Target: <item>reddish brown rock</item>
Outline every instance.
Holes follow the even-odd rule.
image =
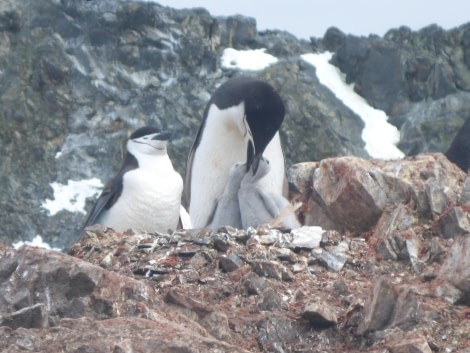
[[[389,324],[393,313],[396,300],[397,300],[398,294],[395,288],[387,278],[381,277],[375,282],[367,299],[364,305],[365,310],[364,311],[363,318],[358,327],[358,333],[361,334],[371,331],[384,330]]]
[[[450,207],[465,201],[462,189],[466,174],[443,155],[439,153],[428,153],[397,160],[366,160],[356,157],[339,157],[326,159],[317,164],[302,163],[298,168],[291,171],[289,177],[295,198],[302,201],[304,206],[300,211],[300,217],[306,225],[317,225],[327,229],[347,230],[358,234],[373,228],[381,218],[385,217],[380,232],[387,232],[394,228],[399,229],[415,223],[417,216],[429,219],[437,217]],[[306,184],[303,178],[311,176],[311,184]],[[400,205],[405,205],[408,213],[403,213]]]
[[[388,350],[392,353],[433,353],[425,337],[421,335],[417,335],[419,336],[411,337],[407,338],[398,342],[391,343],[388,347]]]
[[[337,318],[335,310],[326,303],[308,303],[305,308],[302,317],[308,320],[312,325],[327,326],[333,325],[337,323]]]
[[[326,159],[320,162],[319,167],[315,169],[313,176],[313,198],[322,206],[333,221],[354,232],[359,233],[366,230],[375,225],[382,213],[385,206],[386,196],[382,186],[379,184],[373,175],[379,173],[379,169],[374,166],[369,162],[355,157],[338,157],[340,158]]]
[[[0,348],[2,352],[38,351],[49,352],[101,351],[108,352],[150,351],[187,352],[320,352],[427,351],[418,337],[426,337],[433,351],[463,351],[469,346],[468,331],[470,314],[468,298],[469,238],[466,233],[456,238],[444,235],[440,224],[449,210],[460,208],[464,214],[469,206],[458,202],[465,199],[462,174],[456,172],[440,154],[431,154],[395,161],[365,161],[355,158],[332,159],[324,164],[335,168],[342,163],[351,177],[353,188],[349,189],[348,180],[339,182],[344,203],[328,209],[321,202],[316,204],[328,218],[333,230],[309,233],[305,227],[298,232],[272,228],[241,230],[225,227],[217,234],[203,230],[184,230],[168,234],[115,233],[111,228],[90,227],[68,255],[26,246],[17,251],[0,244],[0,324]],[[340,207],[367,207],[367,202],[346,199],[346,195],[369,196],[371,210],[380,209],[378,221],[363,233],[356,224],[353,236],[346,217],[340,223],[334,217],[351,216]],[[298,186],[313,185],[313,179],[306,183],[298,180]],[[315,202],[310,190],[306,194],[309,203]],[[305,168],[305,175],[314,176]],[[300,213],[311,212],[303,207]],[[385,199],[377,198],[383,191]],[[310,303],[322,303],[315,308]]]
[[[467,206],[463,207],[454,207],[447,210],[439,219],[440,231],[443,237],[448,238],[455,238],[466,233],[470,233],[470,208]]]
[[[465,235],[457,238],[451,250],[450,256],[447,257],[442,266],[439,273],[438,278],[449,282],[461,291],[461,295],[459,300],[470,306],[470,234],[465,234]]]

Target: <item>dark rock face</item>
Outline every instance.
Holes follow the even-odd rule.
[[[298,56],[311,50],[309,44],[286,33],[275,32],[257,33],[255,20],[243,17],[213,18],[203,9],[175,10],[152,3],[139,3],[115,1],[50,1],[8,2],[0,18],[0,68],[2,72],[0,94],[1,149],[0,200],[2,207],[0,218],[5,230],[0,239],[8,244],[17,239],[30,240],[37,234],[56,247],[67,248],[78,238],[85,217],[84,213],[63,211],[51,216],[42,206],[43,201],[54,198],[50,183],[66,184],[70,180],[78,181],[98,177],[104,185],[118,169],[122,156],[122,145],[131,131],[143,125],[155,125],[174,133],[168,152],[177,170],[183,175],[188,152],[200,123],[203,109],[216,87],[231,77],[242,73],[221,68],[220,59],[225,48],[247,49],[264,48],[281,60],[264,71],[243,73],[266,80],[279,90],[288,109],[288,117],[281,133],[289,163],[304,160],[317,160],[331,155],[352,153],[367,157],[360,137],[362,126],[360,119],[337,100],[332,93],[318,83],[313,68]],[[327,143],[317,143],[323,135],[328,136]],[[337,106],[332,111],[328,106]]]
[[[452,138],[469,115],[468,93],[470,92],[470,66],[468,65],[469,25],[445,31],[434,24],[417,32],[412,32],[409,28],[403,27],[391,30],[382,38],[376,36],[358,37],[342,34],[338,29],[331,29],[326,33],[324,41],[325,47],[335,52],[332,62],[346,74],[347,81],[355,84],[355,90],[373,106],[383,110],[389,115],[389,121],[401,130],[401,140],[399,147],[409,156],[423,152],[445,152]]]
[[[470,155],[467,153],[470,149],[470,118],[467,119],[462,127],[454,138],[449,148],[446,153],[447,158],[452,161],[460,167],[463,171],[468,171],[470,167]]]
[[[468,124],[470,113],[470,24],[447,32],[433,25],[415,33],[406,28],[392,30],[383,37],[357,38],[332,27],[321,40],[300,41],[288,33],[275,31],[257,32],[255,19],[241,17],[215,18],[203,9],[175,10],[152,3],[127,2],[115,0],[89,1],[6,0],[0,8],[0,188],[1,223],[0,248],[0,351],[76,352],[80,351],[139,352],[269,352],[350,351],[431,352],[468,350],[470,287],[470,178],[466,172],[469,154],[461,154],[468,144]],[[301,204],[297,214],[305,226],[294,230],[258,228],[239,231],[226,226],[218,235],[200,230],[185,230],[168,234],[137,234],[131,230],[123,234],[96,226],[79,235],[86,214],[64,210],[50,216],[43,206],[45,200],[54,198],[53,187],[96,177],[104,183],[115,173],[121,162],[122,146],[129,132],[143,125],[155,125],[173,132],[169,153],[178,172],[183,173],[188,150],[198,129],[203,110],[214,89],[230,78],[244,73],[266,80],[279,91],[288,111],[281,132],[289,167],[290,197]],[[410,157],[394,161],[370,160],[361,137],[363,122],[318,81],[313,67],[300,58],[300,54],[326,49],[335,52],[333,61],[371,105],[385,110],[401,132],[400,146]],[[247,73],[221,67],[220,57],[228,46],[239,50],[265,48],[280,61],[264,70]],[[16,251],[7,246],[15,240],[32,238],[38,233],[55,247],[70,248],[69,254],[25,246]],[[77,190],[67,198],[79,204]]]
[[[387,110],[391,120],[403,132],[400,145],[408,155],[425,151],[444,152],[469,112],[470,102],[469,45],[470,31],[466,25],[447,32],[433,26],[415,33],[403,28],[391,31],[384,37],[359,38],[345,35],[338,29],[331,28],[322,39],[313,39],[309,42],[298,40],[288,33],[276,31],[257,32],[255,19],[240,17],[214,18],[205,9],[176,10],[155,4],[112,0],[96,1],[7,1],[0,11],[0,146],[3,152],[0,158],[0,221],[4,228],[0,241],[10,244],[17,240],[29,240],[38,234],[55,247],[67,249],[77,240],[92,200],[80,211],[61,211],[51,215],[43,206],[44,201],[55,199],[51,183],[65,185],[69,182],[98,178],[104,185],[114,174],[121,163],[123,143],[131,131],[143,125],[156,125],[174,133],[168,152],[177,170],[183,175],[188,152],[200,123],[203,109],[215,88],[232,76],[251,75],[269,82],[279,91],[286,106],[287,114],[281,132],[288,164],[346,155],[368,158],[361,136],[364,122],[318,81],[313,67],[300,58],[301,54],[327,49],[336,53],[333,62],[346,73],[348,82],[356,82],[356,88],[372,105]],[[280,60],[262,71],[244,72],[223,68],[220,60],[224,49],[229,47],[241,50],[263,48]]]

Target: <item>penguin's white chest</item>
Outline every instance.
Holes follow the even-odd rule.
[[[207,226],[217,198],[222,194],[228,181],[228,176],[230,168],[234,163],[238,162],[242,163],[246,161],[247,149],[246,144],[242,137],[238,134],[225,132],[214,137],[203,140],[195,156],[192,173],[191,188],[191,192],[190,213],[192,225],[197,228]],[[282,195],[285,175],[284,160],[279,134],[277,132],[266,148],[264,156],[271,161],[272,170],[259,182],[267,190]]]
[[[167,233],[169,229],[176,229],[178,223],[181,203],[181,196],[183,188],[183,182],[181,176],[173,170],[164,173],[139,169],[135,169],[126,173],[123,178],[123,189],[119,199],[108,212],[107,211],[100,222],[104,224],[111,224],[114,229],[121,232],[131,228],[141,231],[155,231]]]

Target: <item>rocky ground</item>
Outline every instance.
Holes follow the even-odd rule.
[[[470,352],[470,178],[441,154],[426,154],[398,161],[368,161],[355,157],[332,158],[317,163],[296,165],[289,173],[292,199],[303,204],[298,214],[306,226],[293,230],[264,227],[245,230],[224,228],[215,233],[199,230],[182,230],[170,234],[136,233],[130,230],[122,234],[100,226],[88,228],[68,254],[27,246],[14,250],[6,246],[0,246],[0,351],[5,352],[393,352]]]

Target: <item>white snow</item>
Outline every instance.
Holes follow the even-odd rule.
[[[265,53],[266,49],[244,50],[236,50],[232,48],[226,48],[223,53],[221,60],[222,67],[227,68],[237,69],[249,71],[257,71],[262,70],[277,62],[278,60],[277,58],[269,54]]]
[[[69,180],[66,185],[55,182],[50,184],[54,192],[54,200],[47,199],[42,203],[42,207],[49,211],[50,215],[52,216],[58,213],[59,211],[64,210],[71,212],[78,212],[86,214],[86,212],[84,208],[86,203],[86,199],[99,193],[103,187],[103,185],[100,180],[96,178],[77,181]]]
[[[388,117],[382,110],[375,109],[368,104],[365,99],[354,92],[352,84],[348,85],[345,81],[344,76],[339,69],[329,63],[332,56],[332,52],[326,52],[315,54],[305,54],[301,56],[305,61],[316,67],[316,73],[319,81],[333,92],[344,104],[361,117],[365,124],[362,135],[362,138],[366,144],[365,148],[371,157],[386,159],[402,158],[405,154],[396,147],[400,137],[399,131],[392,125],[387,122]]]
[[[19,249],[22,245],[34,246],[51,250],[60,251],[62,250],[58,248],[51,248],[50,244],[45,243],[40,235],[36,235],[36,237],[31,241],[25,241],[27,242],[19,241],[17,242],[12,244],[13,249]]]

